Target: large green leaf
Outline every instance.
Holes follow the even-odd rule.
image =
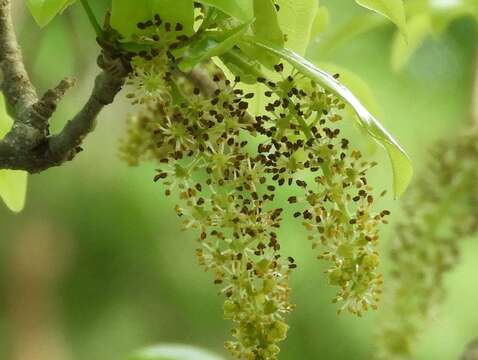
[[[15,212],[19,212],[23,209],[25,202],[27,183],[27,173],[23,171],[5,170],[0,170],[0,197],[11,210]],[[7,115],[3,96],[0,92],[0,139],[4,137],[11,127],[13,122],[11,118]]]
[[[250,27],[251,23],[247,23],[241,25],[236,28],[224,33],[219,34],[211,33],[207,34],[196,42],[188,49],[184,55],[184,60],[178,65],[180,69],[185,72],[190,71],[195,65],[212,57],[221,55],[229,50],[234,46]]]
[[[374,11],[390,19],[394,23],[395,23],[405,38],[407,33],[406,24],[406,14],[404,5],[403,0],[355,0],[358,4],[364,7]]]
[[[26,0],[27,6],[38,25],[42,27],[46,25],[60,12],[67,6],[73,3],[76,0]]]
[[[248,22],[252,19],[254,15],[253,8],[253,0],[200,0],[201,3],[215,7],[220,10],[227,14],[236,18],[244,22]]]
[[[193,30],[194,17],[193,0],[139,0],[135,1],[129,0],[112,0],[112,8],[111,21],[112,27],[121,33],[124,37],[128,38],[132,35],[138,32],[137,23],[153,19],[156,14],[159,14],[163,20],[172,23],[181,23],[185,32],[189,35]]]
[[[280,26],[287,39],[285,47],[301,55],[305,54],[307,48],[311,39],[314,24],[318,11],[318,0],[279,0],[275,2],[280,6],[278,17]]]
[[[334,93],[353,108],[358,117],[359,123],[367,132],[370,136],[386,148],[392,164],[394,183],[393,187],[395,196],[398,197],[405,191],[409,184],[413,174],[413,170],[411,162],[408,156],[401,146],[383,126],[362,104],[354,94],[347,88],[330,75],[299,55],[291,51],[255,41],[255,45],[271,53],[281,57],[288,62],[304,75],[312,79],[325,88]]]
[[[397,71],[404,67],[412,56],[425,40],[432,32],[432,26],[428,14],[420,14],[413,17],[408,23],[408,41],[406,41],[400,36],[395,36],[392,46],[391,62],[393,70]]]
[[[195,347],[183,345],[176,345],[172,344],[170,345],[161,345],[141,350],[133,354],[128,360],[225,360],[223,358],[201,349]]]
[[[369,13],[363,15],[354,17],[349,21],[344,24],[337,29],[330,33],[328,33],[321,38],[317,49],[317,53],[321,58],[325,58],[335,49],[340,47],[349,42],[353,39],[363,34],[374,30],[389,22],[383,17],[373,13]]]
[[[279,46],[283,46],[284,42],[283,34],[280,27],[275,6],[272,0],[254,0],[254,11],[255,21],[253,26],[254,30],[254,34],[257,39],[264,42]]]
[[[152,0],[152,12],[151,17],[154,17],[155,14],[159,14],[166,21],[173,23],[177,22],[183,25],[184,30],[187,34],[191,34],[193,32],[194,18],[194,11],[193,0]],[[138,1],[129,1],[136,3]]]
[[[324,6],[319,6],[317,14],[312,25],[311,34],[311,40],[312,40],[316,37],[324,32],[327,28],[329,24],[329,14],[328,9]]]

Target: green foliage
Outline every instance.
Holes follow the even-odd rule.
[[[284,37],[278,21],[277,12],[274,2],[271,0],[254,0],[254,11],[255,21],[253,27],[255,37],[267,43],[273,44],[277,46],[284,46]]]
[[[329,24],[329,13],[326,7],[322,6],[318,8],[317,14],[312,25],[311,35],[311,39],[314,39],[325,31]]]
[[[399,31],[395,36],[392,47],[391,65],[394,70],[399,71],[405,66],[413,55],[430,36],[440,37],[453,21],[462,17],[469,17],[478,20],[478,4],[475,0],[453,1],[434,1],[416,0],[407,2],[404,7],[401,0],[392,1],[386,0],[356,0],[359,4],[384,15],[397,24]],[[331,33],[325,34],[319,46],[319,53],[323,58],[335,48],[344,45],[360,35],[386,25],[382,18],[368,14],[353,17]]]
[[[431,33],[432,29],[431,27],[430,18],[425,14],[421,14],[415,16],[410,19],[407,25],[408,33],[408,41],[406,41],[400,36],[396,35],[392,47],[391,62],[392,68],[397,71],[401,69],[406,65],[413,54],[422,44]]]
[[[278,13],[280,26],[286,37],[285,47],[302,55],[304,54],[312,38],[315,23],[317,18],[324,15],[318,12],[318,1],[312,0],[297,0],[293,1],[283,0],[278,0],[277,3],[280,9]]]
[[[237,19],[243,22],[248,22],[252,20],[254,16],[253,4],[253,0],[233,0],[235,1],[227,0],[201,0],[200,2],[204,4],[212,6]]]
[[[405,38],[407,37],[406,20],[405,8],[404,5],[403,0],[356,0],[357,3],[362,6],[377,12],[388,18],[395,23],[400,30],[402,34]]]
[[[363,15],[357,16],[351,19],[334,31],[323,34],[318,45],[317,53],[319,54],[322,59],[327,58],[327,55],[335,49],[345,45],[357,37],[380,27],[387,23],[386,19],[375,14],[367,14]]]
[[[27,185],[27,173],[23,171],[5,170],[0,170],[0,197],[5,203],[9,209],[15,212],[19,212],[24,208]],[[0,91],[0,139],[4,137],[11,127],[13,122],[9,115],[7,114],[3,95]]]
[[[230,30],[217,34],[206,34],[199,39],[192,45],[187,50],[182,61],[178,65],[180,69],[185,72],[190,71],[195,66],[216,56],[219,56],[233,48],[244,34],[249,30],[251,23],[247,23],[238,26]]]
[[[26,0],[27,5],[30,11],[38,25],[42,27],[46,26],[56,15],[62,11],[76,0]]]
[[[192,0],[141,0],[137,2],[128,0],[112,0],[111,24],[113,28],[120,32],[121,35],[128,39],[134,34],[139,35],[138,23],[145,22],[154,19],[155,15],[159,14],[174,27],[178,23],[182,25],[183,29],[186,34],[192,33],[194,20],[193,5]]]
[[[392,266],[389,296],[384,307],[384,314],[381,320],[378,342],[381,359],[391,360],[412,358],[419,334],[445,296],[444,275],[455,267],[459,260],[460,242],[478,233],[478,215],[476,207],[478,200],[478,192],[476,188],[476,179],[478,175],[478,137],[475,131],[452,138],[448,138],[432,146],[429,167],[416,181],[415,185],[404,201],[405,216],[399,224],[390,254]]]
[[[170,344],[163,344],[140,350],[136,352],[127,359],[130,360],[222,360],[223,358],[201,349],[190,346]]]

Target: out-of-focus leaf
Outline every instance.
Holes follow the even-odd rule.
[[[329,24],[329,13],[326,7],[322,6],[318,8],[317,14],[312,25],[311,34],[311,39],[313,39],[325,31]]]
[[[398,71],[406,65],[411,57],[424,41],[430,34],[432,30],[431,29],[430,17],[426,14],[419,14],[410,19],[408,23],[408,41],[406,41],[400,36],[395,36],[392,46],[391,62],[393,70]]]
[[[201,3],[215,7],[220,10],[227,14],[236,18],[244,22],[249,22],[253,17],[253,0],[200,0]]]
[[[184,55],[184,60],[179,65],[180,69],[185,72],[190,71],[194,66],[203,61],[215,56],[219,56],[232,48],[238,41],[243,34],[247,31],[251,24],[252,23],[246,23],[221,35],[213,34],[207,34],[201,39],[193,44]]]
[[[358,4],[364,7],[374,11],[386,17],[396,24],[402,34],[405,38],[407,37],[406,16],[403,0],[355,0]]]
[[[276,8],[272,0],[254,0],[254,15],[255,19],[253,27],[255,37],[260,41],[272,44],[278,46],[283,46],[284,42],[283,34],[279,25]]]
[[[256,45],[281,57],[292,65],[303,74],[313,80],[326,89],[332,92],[352,107],[357,115],[360,125],[364,127],[370,136],[386,148],[390,158],[393,170],[394,185],[393,186],[395,197],[399,197],[406,189],[410,182],[413,172],[412,164],[408,156],[401,146],[383,126],[365,107],[352,92],[333,77],[297,54],[288,50],[275,47],[265,44],[256,42]]]
[[[128,360],[223,360],[225,359],[207,351],[195,347],[184,345],[178,345],[173,344],[169,345],[160,345],[135,352]]]
[[[474,0],[449,0],[445,1],[441,0],[430,0],[428,4],[428,10],[431,14],[431,24],[434,35],[439,35],[445,31],[450,23],[459,18],[465,16],[471,16],[476,18],[478,15],[478,2]]]
[[[38,25],[42,27],[46,26],[58,13],[65,9],[65,7],[75,2],[71,0],[27,0],[27,6]]]
[[[384,17],[371,13],[355,17],[351,20],[347,22],[332,33],[326,35],[320,40],[317,51],[320,57],[323,58],[337,48],[345,44],[360,35],[375,29],[386,24],[387,21]]]
[[[111,21],[112,27],[121,33],[126,39],[132,35],[139,32],[137,25],[138,23],[153,19],[156,14],[159,14],[163,20],[173,24],[177,23],[181,23],[185,33],[190,34],[193,32],[194,15],[193,0],[140,0],[136,1],[126,0],[112,0],[112,8]]]
[[[305,52],[310,42],[314,23],[318,10],[318,0],[279,0],[275,2],[279,5],[278,17],[280,26],[286,37],[285,47],[301,55],[305,54]]]
[[[9,209],[15,212],[19,212],[24,208],[27,185],[27,173],[23,171],[9,170],[0,170],[0,197],[5,203]],[[5,103],[2,93],[0,93],[0,139],[3,138],[10,129],[13,123],[12,120],[6,112]]]

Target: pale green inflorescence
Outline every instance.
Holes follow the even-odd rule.
[[[197,256],[202,267],[214,274],[214,282],[225,297],[224,316],[233,322],[232,341],[226,342],[226,348],[237,358],[255,360],[277,360],[280,342],[285,339],[288,331],[287,317],[294,307],[290,301],[289,277],[297,265],[293,258],[283,254],[278,233],[283,221],[283,205],[294,207],[295,214],[309,231],[314,248],[320,249],[319,257],[330,264],[327,274],[331,284],[340,288],[334,301],[341,303],[339,310],[347,310],[358,315],[370,308],[375,308],[379,299],[382,280],[378,270],[378,225],[385,221],[388,211],[374,213],[372,207],[374,200],[371,187],[367,184],[366,171],[375,164],[363,160],[359,151],[350,149],[348,140],[340,136],[339,124],[344,105],[333,95],[297,74],[286,75],[282,64],[276,65],[274,79],[257,78],[267,101],[260,114],[253,118],[248,112],[249,104],[257,94],[244,92],[239,77],[231,82],[217,69],[211,72],[211,79],[216,89],[209,98],[185,81],[184,76],[174,70],[175,59],[170,54],[168,46],[159,52],[142,54],[133,61],[134,71],[129,83],[139,87],[130,96],[134,104],[144,104],[143,111],[129,119],[127,135],[121,145],[122,157],[133,166],[144,160],[155,160],[159,165],[154,180],[163,183],[166,195],[175,194],[180,198],[176,210],[186,228],[192,228],[199,234]],[[293,188],[299,195],[290,197],[285,204],[277,204],[276,195],[281,187]],[[145,88],[145,84],[157,84],[157,88]],[[164,74],[150,70],[158,66]],[[161,65],[166,57],[170,65]]]
[[[427,321],[445,296],[444,276],[453,269],[459,260],[459,252],[460,242],[475,234],[478,230],[478,190],[476,186],[478,175],[478,136],[475,131],[455,137],[443,140],[433,146],[429,166],[421,177],[417,178],[416,183],[404,200],[405,217],[398,226],[390,255],[392,266],[390,288],[387,293],[378,339],[380,359],[408,359],[412,358],[420,334],[424,329]]]

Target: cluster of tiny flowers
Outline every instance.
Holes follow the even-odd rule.
[[[423,176],[417,179],[415,186],[404,200],[405,219],[399,224],[391,253],[392,269],[389,294],[380,331],[379,340],[380,349],[379,358],[386,359],[410,359],[418,336],[425,322],[444,297],[445,291],[443,282],[445,274],[454,268],[458,261],[460,241],[474,235],[478,230],[478,190],[476,186],[478,175],[478,136],[475,132],[442,141],[433,146],[430,163]]]
[[[269,88],[265,95],[271,97],[271,101],[266,107],[267,114],[258,119],[258,132],[266,136],[267,142],[259,147],[260,158],[267,171],[279,185],[296,185],[301,195],[289,197],[288,202],[297,208],[293,216],[300,219],[307,230],[314,247],[320,250],[319,259],[328,261],[331,265],[326,272],[330,283],[340,288],[333,302],[341,302],[338,312],[346,310],[359,316],[370,308],[376,308],[381,293],[382,277],[378,272],[379,258],[376,248],[378,243],[378,227],[390,213],[386,210],[375,214],[372,209],[374,198],[366,179],[367,170],[376,165],[363,160],[360,151],[349,149],[349,140],[340,136],[340,129],[335,126],[342,120],[339,112],[345,106],[336,97],[324,91],[312,81],[298,89],[296,79],[289,76],[276,83],[264,82]],[[279,65],[275,69],[281,73],[283,67]]]
[[[153,20],[138,24],[138,29],[139,33],[134,35],[134,41],[141,50],[137,51],[131,62],[132,70],[131,74],[126,83],[132,91],[126,96],[131,99],[133,104],[148,104],[152,102],[167,100],[171,100],[171,95],[173,92],[171,78],[176,70],[176,60],[174,53],[188,42],[189,38],[183,31],[183,25],[179,23],[173,24],[163,21],[159,15],[156,15]]]
[[[293,258],[282,254],[278,233],[284,217],[282,207],[277,207],[276,195],[281,187],[288,187],[298,195],[289,197],[288,202],[309,232],[314,248],[320,248],[319,258],[329,262],[328,277],[331,284],[340,287],[334,302],[341,302],[340,311],[344,309],[358,315],[369,308],[376,308],[382,281],[378,271],[378,225],[384,221],[389,212],[372,213],[373,195],[366,179],[366,171],[374,165],[363,160],[359,151],[349,149],[349,141],[340,136],[339,123],[344,105],[333,95],[297,74],[286,77],[282,63],[275,66],[277,76],[273,79],[257,78],[267,101],[261,112],[253,117],[247,111],[256,94],[244,91],[239,77],[231,82],[216,70],[211,73],[213,96],[207,97],[197,88],[185,82],[175,70],[175,59],[168,46],[157,46],[156,54],[145,53],[138,55],[130,85],[148,88],[139,90],[148,94],[138,95],[138,91],[131,96],[133,103],[145,104],[141,113],[129,119],[127,136],[121,144],[122,157],[133,166],[144,160],[154,160],[159,164],[154,180],[165,186],[165,195],[177,195],[180,201],[175,210],[183,221],[183,227],[197,230],[199,244],[197,255],[200,265],[214,274],[214,282],[225,297],[224,316],[233,322],[233,341],[226,342],[226,348],[237,358],[251,360],[275,360],[279,352],[278,344],[286,338],[288,327],[285,320],[294,307],[290,302],[289,276],[297,266]],[[140,24],[146,28],[160,26],[154,23]],[[188,41],[180,35],[179,41]]]

